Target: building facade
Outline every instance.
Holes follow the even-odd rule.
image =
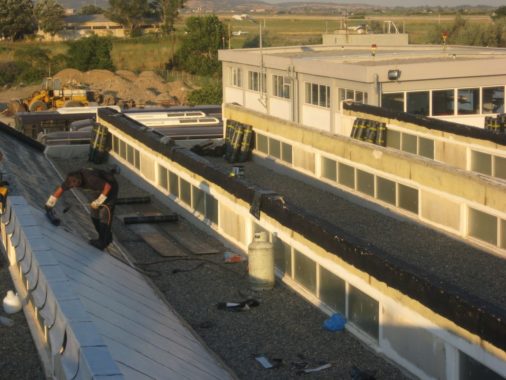
[[[223,64],[223,120],[252,126],[255,137],[254,159],[264,162],[276,170],[301,176],[309,183],[318,184],[326,189],[349,192],[388,210],[454,236],[493,255],[506,256],[506,133],[484,129],[487,118],[500,119],[504,109],[504,95],[506,80],[506,49],[436,46],[343,46],[310,46],[258,49],[222,50],[219,56]],[[371,268],[362,272],[371,286],[359,287],[373,301],[363,318],[373,318],[378,310],[379,339],[373,346],[420,378],[468,379],[479,378],[501,378],[506,375],[506,352],[479,333],[473,336],[454,328],[460,325],[458,313],[442,319],[430,296],[424,300],[408,293],[407,286],[421,292],[425,285],[404,278],[398,282],[375,283],[379,276]],[[308,258],[317,263],[319,276],[329,270],[346,282],[355,267],[335,266],[326,261],[327,255],[312,247],[305,251],[305,259],[292,255],[296,267],[308,267]],[[328,307],[331,303],[320,289],[326,278],[320,277],[316,289],[308,291],[307,281],[277,263],[286,281],[309,299]],[[385,135],[381,141],[357,137],[357,131],[364,127],[368,130],[383,128]],[[341,311],[352,319],[352,293],[349,289],[344,292],[348,298]],[[359,337],[366,331],[364,342],[371,343],[367,328],[354,323]],[[504,309],[504,303],[497,300],[497,317]],[[463,285],[458,284],[455,289],[441,289],[442,293],[451,293]],[[339,294],[339,286],[334,283],[331,294]],[[405,334],[391,334],[401,326]],[[345,251],[338,249],[335,254],[341,258]],[[479,330],[487,323],[478,321]],[[420,357],[433,358],[425,363]],[[400,294],[390,293],[395,288]]]

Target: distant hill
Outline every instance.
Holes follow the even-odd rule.
[[[349,12],[363,11],[395,8],[392,6],[355,3],[322,2],[310,1],[292,1],[288,0],[283,2],[279,0],[275,4],[269,3],[259,0],[186,0],[184,13],[230,12],[237,13],[245,13],[254,12],[308,14],[315,13],[321,13],[338,14],[344,11]],[[109,6],[109,0],[58,0],[58,2],[66,8],[71,8],[78,9],[85,5],[92,4],[107,9]],[[477,8],[489,9],[491,6],[462,6],[454,8],[455,9],[464,7],[470,9]],[[404,8],[414,10],[426,10],[428,6],[419,6]],[[450,6],[445,10],[450,10]],[[403,0],[408,2],[412,0]]]

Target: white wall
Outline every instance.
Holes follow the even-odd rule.
[[[223,93],[223,101],[226,103],[237,103],[244,106],[243,91],[241,88],[225,87]]]
[[[266,108],[262,103],[262,101],[265,105],[267,101],[267,98],[264,94],[264,99],[261,99],[262,94],[259,92],[246,91],[245,94],[245,107],[246,107],[255,111],[263,113],[267,113],[267,109]]]
[[[271,116],[277,117],[284,120],[292,121],[291,108],[291,101],[280,98],[274,97],[269,98],[270,112],[269,112]]]
[[[331,132],[331,114],[330,109],[325,109],[314,106],[303,105],[302,110],[302,123],[303,125],[315,128],[329,132]]]

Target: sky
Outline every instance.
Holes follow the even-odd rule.
[[[471,5],[486,5],[495,7],[506,6],[506,0],[361,0],[357,1],[349,0],[336,1],[328,0],[263,0],[268,3],[277,4],[287,2],[294,2],[298,1],[309,2],[323,2],[339,4],[366,4],[382,6],[420,6],[424,5],[431,6],[448,6]]]

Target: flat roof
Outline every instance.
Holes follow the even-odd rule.
[[[497,75],[506,75],[506,49],[481,47],[463,46],[413,45],[394,47],[377,47],[373,56],[371,47],[357,46],[337,46],[314,45],[308,46],[244,49],[220,50],[219,57],[220,61],[257,66],[263,65],[267,68],[278,69],[287,71],[290,66],[298,72],[314,75],[345,78],[355,80],[372,82],[376,73],[384,68],[399,68],[404,69],[403,80],[412,80],[463,77],[473,77]],[[379,80],[387,80],[386,72],[379,76]]]

